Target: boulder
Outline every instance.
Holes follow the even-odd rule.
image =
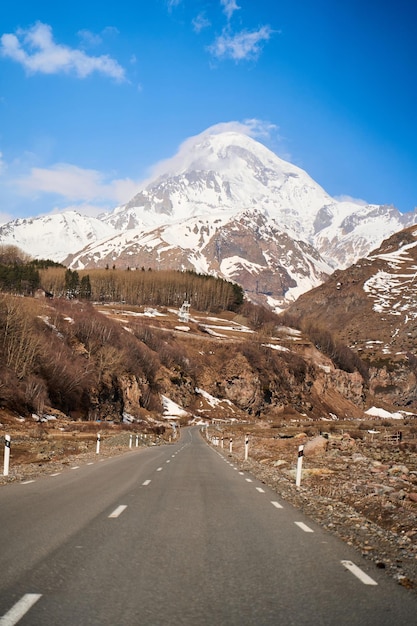
[[[327,450],[329,442],[327,438],[320,436],[318,436],[307,442],[304,447],[304,456],[315,456],[325,454]]]

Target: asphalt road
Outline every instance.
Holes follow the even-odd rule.
[[[417,623],[417,596],[399,585],[348,546],[319,527],[249,474],[242,473],[231,463],[226,450],[208,447],[198,428],[184,429],[179,443],[130,452],[126,454],[44,477],[28,484],[10,484],[0,487],[0,617],[0,626],[126,625],[145,626],[283,625],[312,626],[410,626]]]

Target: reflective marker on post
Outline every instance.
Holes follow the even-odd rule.
[[[304,445],[300,445],[298,448],[297,473],[296,471],[296,488],[300,487],[301,481],[302,466]]]
[[[3,475],[8,477],[9,469],[10,450],[11,444],[11,439],[10,435],[5,435],[5,440],[4,461],[4,470]]]

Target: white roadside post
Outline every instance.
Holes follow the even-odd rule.
[[[296,487],[299,488],[301,484],[302,465],[303,459],[303,453],[304,445],[300,445],[298,448],[297,470],[296,473]]]
[[[224,447],[224,438],[222,435],[221,440],[221,449],[225,448]]]
[[[130,434],[129,437],[129,448],[132,448],[132,434]]]
[[[99,454],[100,450],[100,440],[101,436],[99,432],[97,435],[96,450],[96,454]]]
[[[5,440],[4,461],[4,470],[3,475],[8,477],[9,471],[10,449],[11,443],[11,439],[10,435],[5,435]]]
[[[136,435],[136,447],[138,447],[139,437],[139,435]]]
[[[229,447],[229,452],[232,453],[233,441],[233,440],[230,436]]]
[[[248,432],[245,436],[245,448],[244,457],[245,461],[248,460],[249,441],[249,436]]]

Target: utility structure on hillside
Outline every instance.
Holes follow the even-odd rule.
[[[188,301],[184,301],[180,309],[179,308],[179,313],[178,315],[181,322],[189,323],[190,313],[190,304]]]

